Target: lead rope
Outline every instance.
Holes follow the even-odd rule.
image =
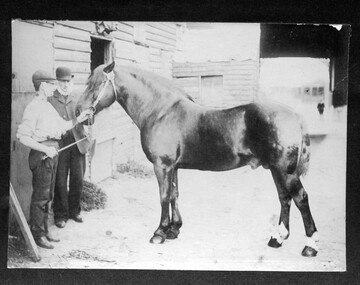
[[[93,113],[91,113],[88,117],[88,137],[91,145],[92,141],[92,131],[93,117]],[[89,177],[89,181],[91,181],[91,169],[92,155],[88,152],[88,161]]]

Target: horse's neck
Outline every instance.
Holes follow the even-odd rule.
[[[118,102],[124,109],[139,129],[146,123],[149,117],[155,113],[159,112],[159,106],[161,105],[159,101],[160,99],[152,94],[152,92],[146,89],[142,88],[135,89],[133,88],[123,88]]]
[[[169,112],[176,102],[183,101],[184,104],[188,104],[195,108],[199,108],[201,107],[189,100],[180,92],[175,88],[173,88],[169,82],[161,82],[161,78],[159,81],[153,82],[150,79],[147,84],[139,78],[135,79],[134,77],[122,72],[122,78],[123,86],[118,89],[118,101],[140,130],[149,120],[160,117]],[[154,83],[153,87],[151,83]],[[203,112],[201,109],[199,112]]]

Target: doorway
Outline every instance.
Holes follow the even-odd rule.
[[[329,72],[330,60],[325,58],[295,57],[281,57],[279,58],[264,58],[260,60],[260,73],[259,82],[260,90],[269,98],[280,102],[287,105],[301,113],[306,113],[313,112],[317,114],[316,106],[322,99],[325,103],[327,108],[331,107],[332,100],[331,93],[329,88],[330,84],[330,74]]]
[[[92,71],[98,66],[105,63],[110,63],[111,59],[112,59],[111,48],[111,43],[112,43],[110,39],[106,39],[94,37],[92,35],[91,40],[91,51],[92,49],[91,56],[91,71]]]

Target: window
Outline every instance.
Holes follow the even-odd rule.
[[[312,90],[312,94],[313,96],[317,96],[318,95],[318,91],[317,87],[313,87]]]
[[[222,107],[223,101],[223,76],[201,76],[201,101],[203,105],[217,107]]]

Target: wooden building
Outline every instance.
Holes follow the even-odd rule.
[[[188,23],[186,32],[183,36],[179,44],[179,51],[174,58],[173,69],[173,77],[178,86],[182,88],[195,98],[196,101],[203,105],[215,107],[230,107],[254,101],[257,95],[258,88],[260,61],[260,24],[253,23],[249,24],[241,23]]]
[[[94,68],[101,64],[115,61],[117,65],[133,65],[150,70],[167,77],[171,77],[171,59],[176,47],[180,24],[172,23],[162,23],[83,21],[32,21],[14,20],[12,24],[12,114],[11,137],[11,181],[27,218],[32,190],[31,181],[31,173],[27,164],[29,149],[20,144],[15,137],[17,128],[21,121],[24,108],[33,98],[35,93],[31,79],[33,73],[40,68],[55,73],[55,69],[59,66],[67,66],[73,71],[74,75],[73,83],[76,94],[80,94],[85,89],[87,79]],[[138,150],[139,136],[138,131],[128,116],[118,104],[114,104],[109,108],[100,113],[93,128],[93,136],[96,140],[96,150],[90,166],[87,170],[86,176],[91,175],[91,180],[95,182],[111,176],[113,170],[116,165],[144,155]]]
[[[182,88],[194,98],[196,102],[206,106],[210,106],[219,108],[226,107],[230,107],[251,102],[255,99],[257,95],[259,71],[259,59],[248,59],[246,60],[235,60],[219,62],[212,62],[212,61],[196,63],[197,62],[173,63],[173,76],[177,85]]]

